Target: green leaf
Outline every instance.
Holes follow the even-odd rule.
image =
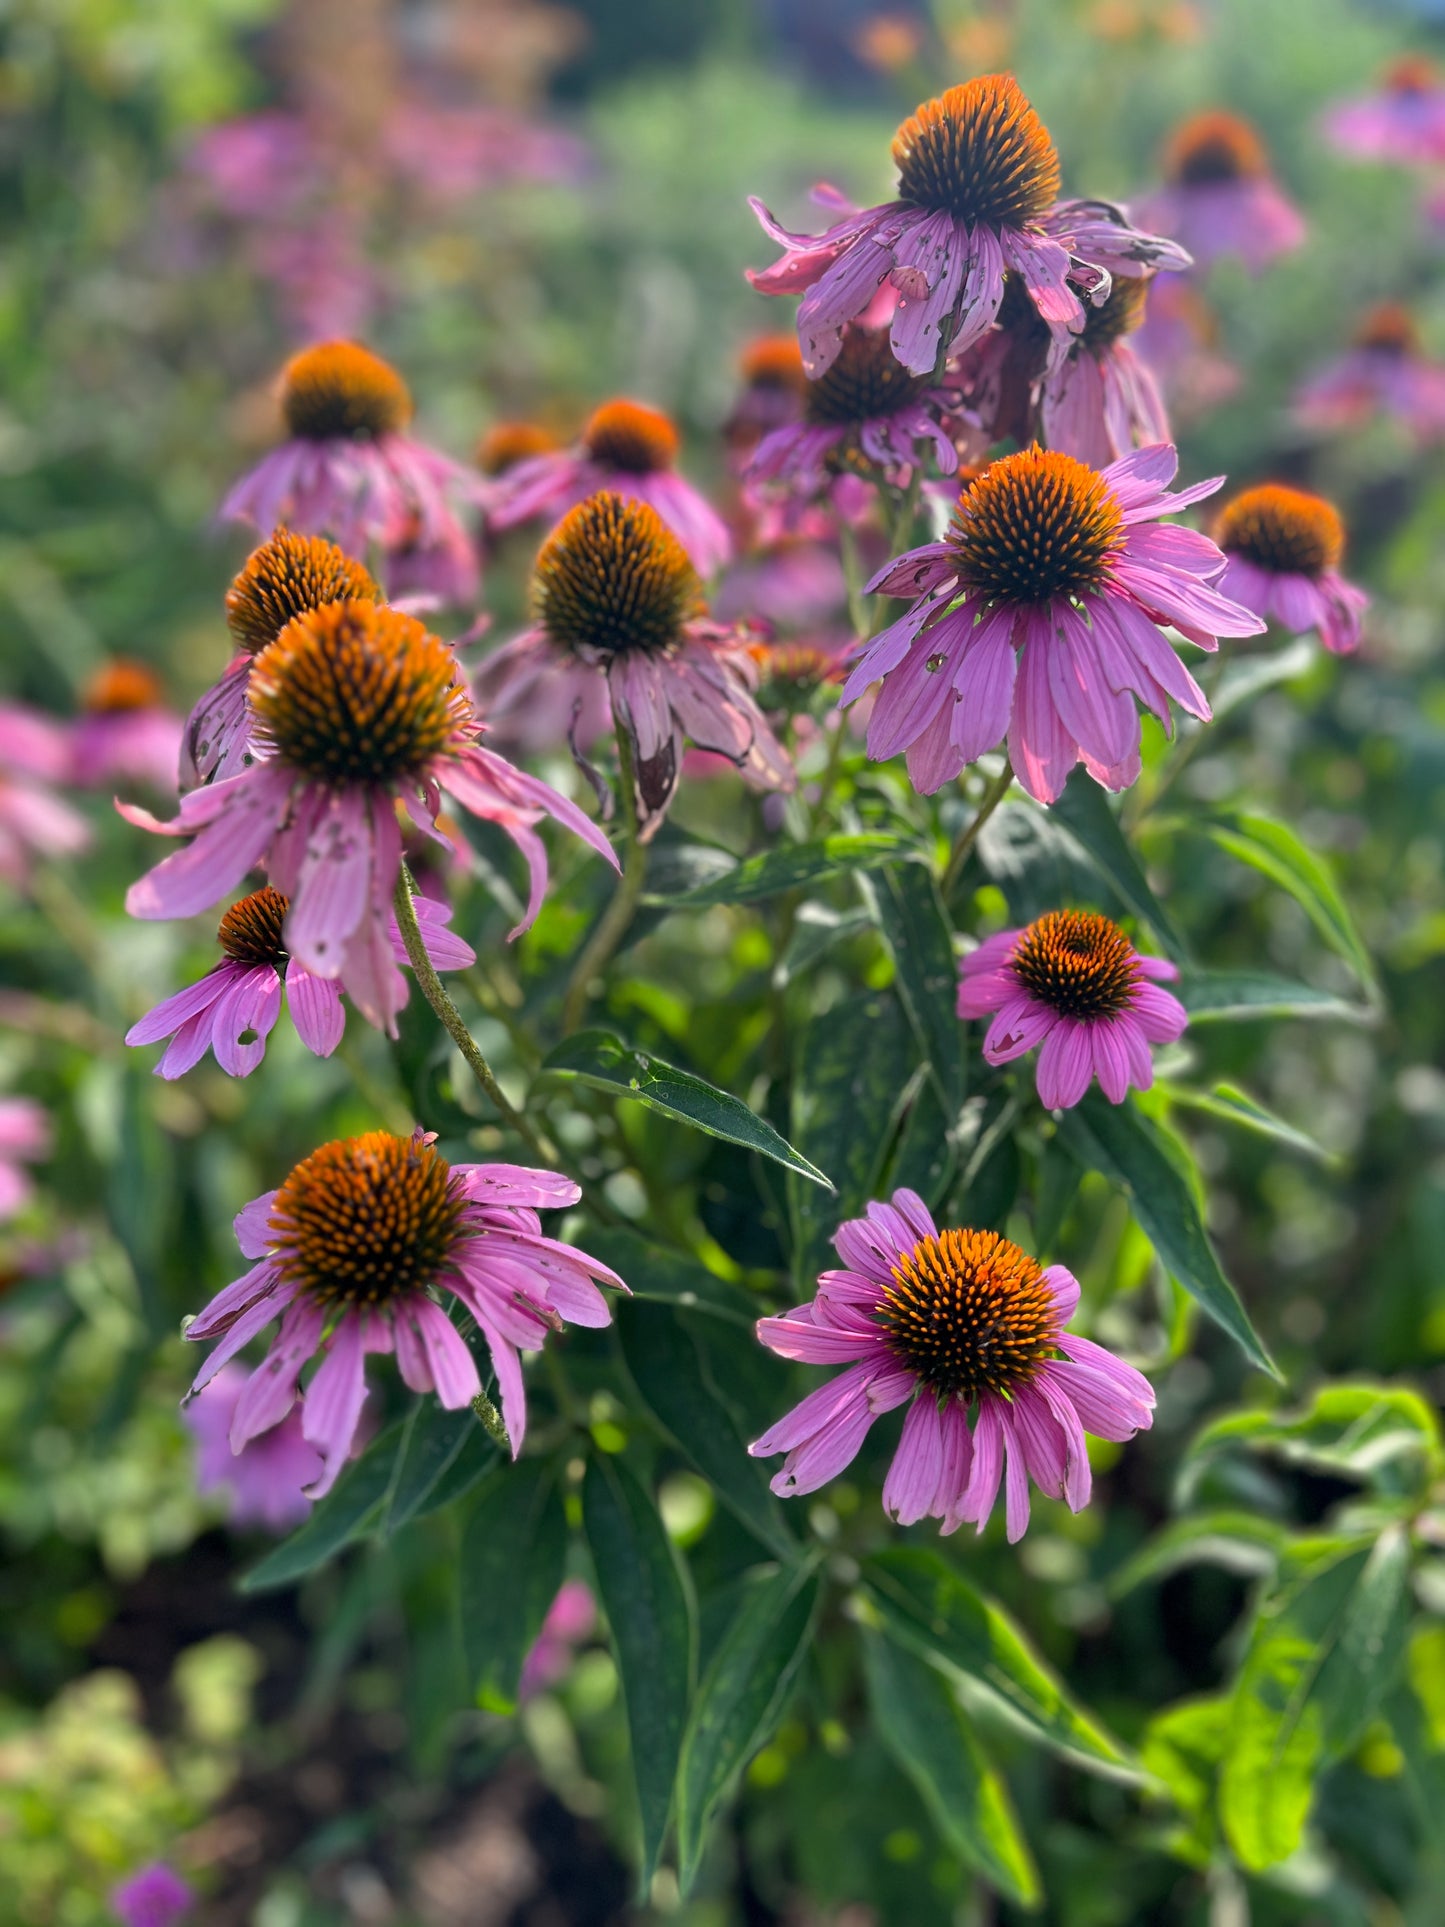
[[[752,1331],[759,1309],[748,1293],[720,1278],[687,1254],[650,1243],[631,1229],[607,1228],[588,1232],[588,1249],[625,1279],[634,1300],[654,1301],[718,1317]]]
[[[1336,1164],[1339,1158],[1306,1134],[1279,1117],[1239,1088],[1229,1083],[1218,1083],[1209,1091],[1194,1090],[1172,1083],[1161,1083],[1157,1086],[1173,1105],[1199,1112],[1282,1143],[1319,1163]]]
[[[688,1707],[693,1658],[692,1607],[678,1562],[652,1499],[621,1462],[592,1458],[583,1488],[583,1521],[612,1638],[624,1698],[642,1834],[641,1887],[647,1892],[666,1834]]]
[[[774,973],[774,981],[782,986],[804,973],[836,944],[876,928],[875,919],[864,910],[839,914],[823,903],[805,902],[799,906],[791,937]]]
[[[782,1716],[809,1645],[820,1586],[811,1566],[773,1570],[748,1585],[737,1611],[717,1647],[696,1695],[683,1746],[677,1790],[677,1824],[681,1887],[686,1895],[696,1875],[710,1817],[735,1777],[771,1735]]]
[[[945,1559],[927,1547],[892,1547],[866,1560],[861,1571],[868,1595],[890,1637],[975,1684],[1024,1731],[1056,1753],[1081,1764],[1128,1770],[1132,1763],[1118,1742],[1070,1698],[1065,1687],[1044,1665],[1002,1607],[977,1592]]]
[[[924,866],[892,864],[885,869],[879,881],[880,929],[894,961],[897,989],[931,1076],[936,1080],[939,1095],[949,1113],[955,1116],[965,1094],[964,1027],[956,1015],[958,969],[950,927],[934,877]]]
[[[383,1530],[388,1536],[416,1516],[446,1472],[457,1459],[470,1434],[480,1430],[479,1423],[469,1408],[453,1411],[445,1409],[434,1399],[419,1400],[405,1426],[405,1433],[385,1512]]]
[[[1236,1342],[1258,1369],[1279,1377],[1233,1286],[1223,1273],[1206,1234],[1195,1197],[1174,1162],[1157,1127],[1128,1102],[1116,1107],[1092,1089],[1078,1107],[1063,1113],[1057,1129],[1061,1140],[1082,1164],[1101,1173],[1130,1197],[1133,1215],[1169,1273]]]
[[[1042,1895],[1037,1873],[1000,1776],[994,1771],[949,1686],[925,1661],[866,1630],[863,1635],[863,1656],[873,1720],[883,1741],[919,1793],[946,1845],[1002,1894],[1026,1910],[1035,1910]]]
[[[240,1579],[240,1591],[254,1593],[291,1584],[324,1565],[375,1524],[391,1484],[406,1425],[400,1421],[381,1434],[360,1459],[347,1465],[329,1494],[315,1504],[307,1521]]]
[[[616,1324],[626,1363],[644,1403],[729,1510],[770,1550],[787,1559],[796,1555],[797,1547],[759,1461],[749,1456],[746,1441],[733,1414],[710,1375],[707,1349],[699,1346],[683,1318],[671,1311],[633,1302],[618,1306]]]
[[[832,1181],[741,1101],[691,1073],[635,1049],[611,1033],[596,1029],[578,1032],[551,1051],[540,1067],[539,1076],[580,1083],[615,1096],[632,1099],[663,1115],[775,1161],[828,1190]]]
[[[1180,1472],[1180,1496],[1186,1503],[1213,1462],[1236,1445],[1273,1453],[1287,1462],[1367,1482],[1389,1495],[1420,1491],[1445,1468],[1439,1420],[1429,1402],[1408,1388],[1353,1380],[1322,1386],[1302,1410],[1286,1413],[1253,1410],[1228,1414],[1204,1428],[1189,1445]]]
[[[1228,1510],[1213,1510],[1170,1522],[1153,1535],[1149,1542],[1118,1569],[1110,1582],[1110,1594],[1119,1599],[1140,1585],[1165,1578],[1178,1569],[1191,1564],[1211,1564],[1243,1576],[1258,1576],[1272,1571],[1288,1537],[1284,1527],[1257,1514]]]
[[[1231,1847],[1246,1867],[1257,1872],[1286,1858],[1300,1845],[1318,1774],[1355,1744],[1403,1663],[1408,1606],[1409,1544],[1404,1527],[1391,1527],[1369,1548],[1341,1554],[1334,1545],[1318,1557],[1307,1542],[1283,1561],[1278,1581],[1260,1606],[1234,1694],[1228,1747],[1220,1785],[1221,1816]]]
[[[666,900],[670,908],[700,908],[721,904],[749,903],[840,875],[879,866],[906,848],[908,839],[895,833],[834,834],[809,843],[781,844],[741,862],[728,872]],[[646,901],[663,900],[647,896]]]
[[[1373,965],[1326,862],[1308,848],[1288,825],[1261,813],[1239,813],[1220,817],[1200,826],[1217,845],[1274,882],[1298,902],[1327,943],[1348,962],[1373,998],[1378,995]]]
[[[1316,667],[1320,655],[1309,637],[1300,637],[1284,648],[1270,655],[1239,658],[1227,664],[1210,694],[1210,703],[1215,723],[1268,689],[1286,681],[1298,679]]]
[[[550,1466],[543,1461],[528,1461],[502,1467],[485,1486],[469,1516],[458,1558],[459,1604],[464,1646],[479,1706],[502,1713],[514,1711],[521,1667],[563,1580],[567,1543],[566,1517]]]
[[[1150,927],[1166,953],[1177,961],[1186,956],[1186,942],[1148,884],[1140,864],[1129,845],[1102,788],[1081,767],[1072,774],[1063,792],[1050,809],[1050,819],[1059,823],[1114,890],[1129,911]]]
[[[472,1491],[484,1478],[498,1468],[499,1448],[482,1424],[472,1415],[472,1423],[457,1454],[411,1513],[412,1520],[426,1517],[454,1503]]]
[[[1185,971],[1173,989],[1188,1009],[1191,1024],[1289,1017],[1371,1023],[1375,1018],[1368,1008],[1346,1002],[1333,994],[1260,971],[1240,970]]]
[[[840,1221],[861,1211],[883,1172],[916,1061],[915,1045],[898,999],[888,992],[872,992],[849,998],[810,1020],[803,1034],[793,1077],[791,1133],[808,1156],[826,1162],[837,1187],[837,1197],[823,1198],[794,1183],[789,1186],[795,1278],[810,1281],[829,1261],[831,1237]]]
[[[1165,1709],[1149,1720],[1140,1749],[1144,1770],[1167,1789],[1185,1824],[1171,1829],[1166,1840],[1170,1851],[1203,1871],[1214,1857],[1218,1829],[1216,1790],[1219,1766],[1227,1747],[1232,1703],[1228,1693],[1185,1700]]]

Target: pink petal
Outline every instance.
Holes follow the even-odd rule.
[[[943,1468],[943,1441],[939,1410],[934,1394],[924,1387],[906,1414],[901,1438],[889,1470],[882,1493],[882,1506],[899,1524],[910,1525],[932,1512]]]

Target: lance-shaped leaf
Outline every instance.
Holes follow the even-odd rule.
[[[1353,1746],[1404,1664],[1408,1610],[1409,1545],[1404,1526],[1387,1528],[1373,1547],[1340,1553],[1336,1542],[1298,1544],[1282,1564],[1278,1580],[1261,1603],[1234,1695],[1228,1745],[1220,1783],[1221,1816],[1230,1845],[1246,1867],[1258,1871],[1289,1857],[1300,1844],[1319,1773]]]
[[[928,1068],[949,1115],[956,1115],[965,1093],[964,1029],[956,1015],[958,971],[950,928],[934,878],[922,865],[894,865],[884,870],[876,893],[881,931],[894,960],[897,988]]]
[[[1129,1756],[1092,1716],[1079,1706],[1039,1658],[1002,1607],[977,1592],[943,1557],[926,1547],[892,1547],[866,1560],[861,1571],[868,1598],[890,1638],[973,1683],[1020,1728],[1058,1754],[1083,1764],[1109,1769],[1114,1776],[1131,1768]]]
[[[1445,1470],[1445,1455],[1438,1416],[1425,1398],[1406,1387],[1355,1380],[1322,1386],[1303,1409],[1286,1412],[1251,1410],[1229,1413],[1205,1427],[1192,1441],[1182,1463],[1179,1481],[1181,1501],[1188,1503],[1216,1459],[1238,1447],[1271,1453],[1287,1462],[1366,1482],[1385,1494],[1416,1494]]]
[[[1366,1006],[1349,1003],[1333,994],[1259,970],[1185,970],[1174,990],[1188,1009],[1191,1024],[1290,1017],[1334,1020],[1365,1024],[1375,1022],[1374,1013]]]
[[[758,901],[793,889],[878,866],[898,856],[907,847],[907,839],[893,832],[871,832],[854,834],[838,833],[808,843],[782,844],[738,863],[736,867],[668,899],[670,908],[687,909]]]
[[[1281,1118],[1236,1086],[1220,1082],[1207,1091],[1195,1090],[1171,1082],[1158,1086],[1174,1105],[1203,1113],[1240,1128],[1275,1140],[1319,1163],[1338,1163],[1338,1157],[1305,1133]]]
[[[583,1490],[583,1521],[611,1634],[624,1698],[642,1834],[641,1886],[647,1892],[667,1829],[689,1701],[694,1640],[690,1597],[679,1564],[652,1499],[621,1462],[594,1458],[589,1464]]]
[[[405,1424],[403,1440],[383,1519],[383,1530],[389,1535],[417,1515],[460,1454],[470,1435],[481,1431],[480,1424],[468,1406],[456,1412],[445,1409],[433,1398],[419,1400]]]
[[[361,1458],[345,1467],[332,1491],[318,1502],[306,1522],[241,1578],[240,1589],[248,1594],[292,1584],[325,1564],[378,1523],[393,1477],[406,1425],[400,1421],[378,1437]]]
[[[696,1695],[684,1741],[677,1790],[677,1821],[681,1884],[685,1893],[695,1878],[710,1817],[733,1781],[775,1729],[785,1709],[808,1646],[820,1585],[811,1567],[773,1569],[747,1587],[739,1607],[717,1647]]]
[[[567,1541],[566,1519],[551,1468],[543,1461],[525,1461],[502,1467],[486,1485],[473,1508],[462,1539],[458,1568],[460,1614],[465,1651],[479,1706],[507,1713],[515,1709],[521,1667],[563,1579]]]
[[[1050,811],[1050,818],[1058,822],[1095,866],[1127,908],[1149,926],[1163,949],[1177,961],[1186,957],[1185,941],[1151,888],[1138,861],[1128,843],[1103,790],[1081,768],[1075,771]]]
[[[1140,1585],[1165,1578],[1178,1569],[1193,1564],[1211,1564],[1247,1577],[1272,1572],[1288,1537],[1285,1527],[1258,1514],[1220,1509],[1189,1516],[1166,1524],[1113,1575],[1109,1589],[1114,1598],[1122,1597]]]
[[[1082,1164],[1101,1173],[1129,1196],[1134,1216],[1169,1273],[1234,1340],[1259,1369],[1278,1377],[1275,1366],[1253,1327],[1235,1289],[1223,1273],[1206,1233],[1195,1197],[1170,1154],[1158,1130],[1130,1101],[1116,1107],[1092,1089],[1079,1106],[1062,1114],[1058,1128],[1060,1139]]]
[[[544,1061],[538,1074],[555,1080],[581,1083],[609,1094],[636,1101],[661,1114],[773,1160],[823,1188],[831,1189],[831,1180],[742,1101],[690,1073],[634,1048],[610,1032],[594,1029],[577,1033],[555,1048]]]
[[[1326,862],[1304,844],[1290,826],[1259,812],[1225,815],[1203,826],[1205,832],[1217,845],[1273,881],[1299,903],[1326,942],[1349,963],[1372,997],[1379,995],[1373,965]]]
[[[1003,1782],[990,1763],[947,1682],[925,1662],[876,1633],[863,1632],[864,1663],[874,1724],[887,1747],[917,1790],[947,1846],[1010,1901],[1032,1912],[1042,1896],[1038,1876]]]

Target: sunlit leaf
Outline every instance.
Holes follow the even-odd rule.
[[[759,901],[786,891],[877,866],[895,857],[907,847],[908,838],[888,832],[830,835],[809,843],[782,844],[738,863],[735,868],[670,898],[670,908],[685,909]]]
[[[1113,889],[1128,910],[1150,927],[1166,954],[1179,961],[1187,954],[1185,940],[1152,890],[1102,788],[1081,767],[1075,771],[1050,811],[1050,819],[1063,827]]]
[[[1286,824],[1257,811],[1222,816],[1199,827],[1220,847],[1274,882],[1298,902],[1327,943],[1350,964],[1363,985],[1374,995],[1378,995],[1373,965],[1328,865]]]
[[[1173,1105],[1211,1116],[1221,1121],[1274,1140],[1320,1163],[1329,1164],[1338,1161],[1336,1155],[1232,1084],[1218,1083],[1208,1091],[1196,1090],[1171,1082],[1158,1086]]]
[[[1184,970],[1178,984],[1171,987],[1188,1009],[1191,1024],[1231,1021],[1254,1021],[1282,1017],[1335,1020],[1366,1024],[1374,1022],[1374,1013],[1367,1007],[1346,1002],[1335,995],[1258,970]]]

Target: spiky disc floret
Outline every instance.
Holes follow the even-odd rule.
[[[667,415],[649,406],[622,398],[601,405],[587,422],[582,439],[587,452],[597,462],[627,473],[645,474],[669,469],[676,460],[679,444],[677,429]]]
[[[412,417],[411,393],[399,374],[385,361],[355,341],[335,340],[304,349],[287,363],[281,378],[281,406],[290,434],[309,441],[361,437],[372,438],[401,431]]]
[[[446,1162],[427,1142],[377,1131],[325,1144],[295,1166],[276,1194],[268,1224],[275,1262],[281,1277],[315,1299],[337,1307],[382,1305],[404,1294],[426,1291],[446,1268],[460,1232],[467,1203]]]
[[[852,326],[845,331],[839,355],[818,379],[807,384],[804,403],[805,419],[814,426],[850,426],[892,414],[916,401],[929,385],[929,378],[911,375],[895,357],[887,330]]]
[[[1101,474],[1070,455],[1034,447],[992,462],[961,493],[948,539],[956,555],[960,580],[969,591],[1003,604],[1035,605],[1100,589],[1107,577],[1109,564],[1123,533],[1122,513]]]
[[[457,665],[451,649],[415,618],[374,602],[337,601],[297,617],[252,663],[248,691],[260,737],[282,762],[322,782],[386,784],[423,779],[435,758],[454,746],[472,719],[469,699],[457,679]]]
[[[225,599],[226,621],[239,647],[253,655],[271,644],[294,617],[339,599],[381,601],[382,591],[365,567],[332,542],[321,537],[297,535],[281,527],[252,553],[233,581]]]
[[[1071,911],[1055,911],[1033,922],[1022,934],[1010,957],[1012,971],[1032,996],[1067,1018],[1090,1020],[1108,1019],[1119,1015],[1131,1005],[1140,977],[1138,956],[1125,934],[1106,916]]]
[[[898,168],[898,196],[905,203],[950,214],[972,226],[1022,227],[1044,214],[1058,195],[1061,176],[1059,159],[1050,136],[1011,74],[976,77],[919,106],[898,129],[893,142],[893,156]]]
[[[686,622],[704,612],[700,580],[680,542],[650,505],[605,491],[592,496],[570,511],[544,544],[537,559],[532,590],[536,619],[555,644],[587,659],[605,658],[627,650],[661,651],[678,640]]]
[[[1215,530],[1215,539],[1224,551],[1239,555],[1267,571],[1316,577],[1338,565],[1344,549],[1344,526],[1334,506],[1318,495],[1271,483],[1244,492],[1223,508]]]
[[[969,1405],[986,1393],[1005,1398],[1032,1381],[1053,1350],[1061,1326],[1054,1298],[1037,1262],[1014,1244],[994,1232],[959,1229],[922,1239],[891,1266],[892,1281],[876,1313],[897,1356],[935,1396],[955,1396]]]
[[[289,907],[289,898],[268,885],[238,901],[223,916],[217,932],[219,945],[227,958],[249,967],[268,965],[279,968],[286,963],[288,955],[283,942],[284,923]]]

